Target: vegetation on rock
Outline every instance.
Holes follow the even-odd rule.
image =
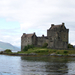
[[[39,55],[46,55],[54,53],[57,54],[66,55],[71,54],[75,54],[75,49],[69,50],[62,50],[52,49],[44,48],[32,47],[34,48],[30,48],[26,51],[22,51],[17,53],[24,53],[22,54],[27,53],[27,54],[32,53],[37,53]]]
[[[3,51],[7,53],[12,52],[10,49],[5,49],[7,50]]]

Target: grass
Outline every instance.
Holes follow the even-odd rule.
[[[73,50],[74,49],[70,50],[59,50],[51,49],[43,48],[39,48],[35,47],[37,48],[31,48],[27,50],[29,51],[22,51],[17,53],[37,53],[39,55],[45,55],[53,53],[58,54],[66,55],[71,54],[75,54],[75,49]]]
[[[13,53],[9,50],[8,49],[3,52],[5,53],[1,52],[0,53],[1,55],[3,53],[4,55],[4,53],[9,55],[22,54],[22,53],[25,54],[35,53],[39,56],[53,54],[51,53],[57,54],[66,55],[71,54],[75,54],[75,49],[63,50],[50,49],[46,48],[42,48],[34,47],[35,48],[30,48],[26,51],[22,51],[15,53]]]

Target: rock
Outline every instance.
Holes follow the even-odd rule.
[[[51,56],[56,56],[56,53],[52,53],[52,54],[49,55]]]
[[[34,53],[28,53],[30,54],[24,53],[20,53],[16,55],[18,55],[29,56],[34,56],[38,54]]]
[[[0,54],[3,54],[3,51],[1,51]]]
[[[61,57],[59,56],[64,56],[60,54],[55,55]]]
[[[31,55],[34,56],[38,54],[35,53],[31,53],[27,55]]]
[[[75,54],[71,54],[67,55],[70,56],[75,57]]]
[[[29,54],[25,53],[20,53],[17,55],[21,55],[26,56]]]

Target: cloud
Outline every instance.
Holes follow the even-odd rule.
[[[56,1],[56,0],[0,0],[0,18],[5,18],[7,22],[8,21],[8,22],[13,21],[13,22],[16,21],[20,23],[21,32],[20,29],[18,29],[17,30],[15,29],[14,31],[12,30],[11,29],[8,31],[7,29],[6,31],[4,30],[6,32],[6,34],[9,34],[9,37],[3,36],[7,38],[6,40],[8,40],[9,39],[9,37],[13,39],[13,41],[15,41],[16,42],[14,38],[11,37],[14,35],[14,33],[17,33],[17,31],[19,31],[18,33],[20,33],[20,35],[18,36],[18,34],[13,37],[17,38],[16,40],[18,39],[19,42],[21,42],[19,41],[20,39],[18,39],[18,37],[20,37],[20,36],[23,32],[26,32],[26,33],[33,33],[33,32],[36,32],[37,35],[42,35],[43,34],[47,35],[46,31],[48,28],[50,28],[50,25],[54,23],[54,24],[61,24],[62,22],[65,22],[65,24],[67,28],[70,28],[70,42],[73,42],[74,41],[74,38],[75,36],[73,34],[74,34],[72,31],[74,31],[75,26],[74,26],[75,23],[74,21],[75,21],[75,10],[74,10],[75,9],[75,1],[74,0],[58,0]],[[10,34],[12,32],[13,35]],[[14,43],[14,44],[17,44],[17,43]],[[15,32],[13,33],[13,32]],[[74,37],[72,38],[72,37]],[[73,41],[72,40],[73,40]],[[11,41],[10,41],[11,42]]]
[[[67,1],[65,0],[61,1],[63,0],[56,0],[58,1],[54,0],[31,0],[33,1],[29,0],[21,0],[23,1],[19,0],[6,0],[8,1],[2,0],[0,3],[1,3],[1,7],[0,8],[2,8],[0,11],[1,11],[0,14],[1,14],[0,16],[2,16],[6,17],[7,20],[16,20],[20,22],[21,22],[21,28],[26,28],[25,27],[27,27],[26,25],[24,26],[24,24],[30,23],[30,25],[27,26],[31,26],[33,25],[31,24],[35,25],[33,24],[39,23],[39,25],[41,21],[43,24],[44,20],[47,24],[47,22],[51,23],[54,22],[58,22],[65,21],[66,19],[66,22],[68,18],[71,17],[75,13],[75,10],[73,10],[74,8],[74,0],[72,3],[72,0],[69,0],[67,4]],[[71,11],[73,12],[68,12]],[[72,4],[73,2],[73,6]]]
[[[6,42],[11,44],[15,46],[21,46],[21,35],[22,35],[17,28],[15,29],[0,29],[0,33],[1,37],[0,35],[0,41]]]
[[[21,35],[14,35],[13,37],[10,35],[3,35],[1,36],[0,37],[0,41],[6,42],[11,44],[15,46],[20,46],[21,44],[21,37],[20,39]]]

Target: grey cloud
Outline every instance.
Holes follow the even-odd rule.
[[[11,30],[13,29],[6,30],[2,30],[7,34],[14,33],[12,34],[16,33],[15,34],[21,33],[20,34],[23,32],[28,32],[26,33],[34,32],[34,31],[39,35],[41,35],[45,33],[46,36],[46,31],[49,27],[50,29],[50,27],[52,23],[57,24],[61,24],[63,22],[65,23],[66,27],[70,29],[70,36],[71,34],[70,39],[71,41],[69,42],[73,42],[75,37],[75,35],[72,39],[72,34],[75,34],[71,32],[75,30],[75,9],[74,11],[75,5],[75,1],[73,0],[56,0],[58,1],[54,0],[8,0],[6,1],[6,0],[2,0],[2,1],[0,0],[0,13],[0,17],[4,17],[7,19],[5,20],[11,21],[9,20],[14,21],[12,20],[20,22],[21,29],[22,28],[23,28],[21,32],[17,29],[15,29]],[[6,3],[2,2],[5,1],[7,2]],[[25,25],[27,24],[29,23],[29,25]]]
[[[20,28],[16,28],[12,29],[0,29],[0,32],[4,34],[6,34],[9,35],[7,34],[13,35],[20,34]]]

